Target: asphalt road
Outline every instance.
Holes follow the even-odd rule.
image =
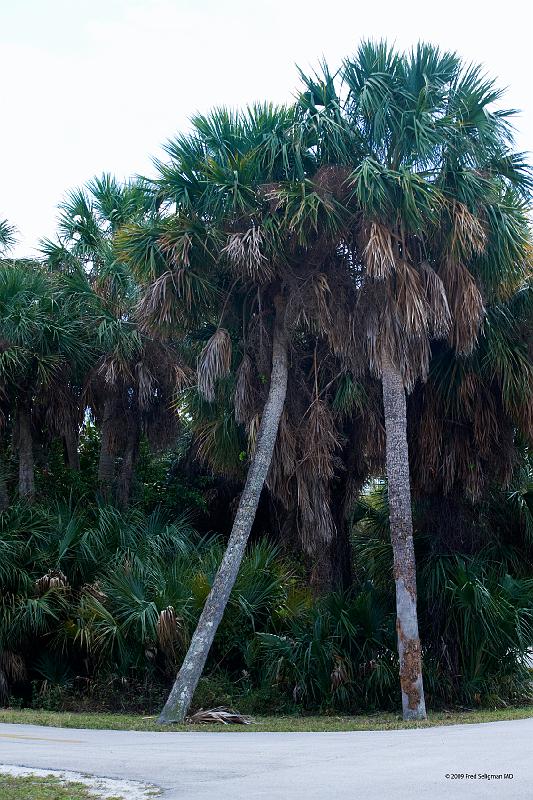
[[[533,800],[533,719],[515,721],[394,731],[329,733],[265,733],[229,732],[160,733],[84,730],[0,724],[0,763],[51,769],[65,769],[115,778],[143,781],[163,787],[165,800],[327,800],[404,800],[418,798],[437,800],[452,800],[456,798]],[[453,775],[476,776],[453,779]]]

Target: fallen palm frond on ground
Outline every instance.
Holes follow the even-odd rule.
[[[231,724],[237,724],[244,725],[253,724],[254,721],[252,717],[235,712],[234,710],[222,707],[206,710],[200,709],[199,711],[187,718],[187,722],[193,724],[219,723],[224,725]]]

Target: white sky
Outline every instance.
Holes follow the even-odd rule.
[[[520,150],[533,150],[533,5],[530,0],[451,0],[378,0],[369,3],[352,0],[121,0],[0,0],[0,73],[2,77],[0,139],[0,219],[7,217],[21,231],[15,255],[30,255],[42,236],[54,236],[56,207],[66,191],[107,170],[121,178],[135,173],[150,174],[151,156],[161,155],[160,144],[186,125],[191,114],[220,104],[239,105],[262,99],[289,101],[298,84],[295,62],[306,70],[325,56],[332,68],[353,51],[361,38],[386,38],[405,48],[423,39],[457,51],[465,60],[479,62],[508,89],[505,105],[523,110],[517,121],[517,142]]]

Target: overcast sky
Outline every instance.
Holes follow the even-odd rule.
[[[150,173],[152,156],[161,155],[161,144],[186,125],[190,115],[219,104],[240,105],[262,99],[289,101],[298,83],[296,63],[305,69],[315,66],[323,55],[333,67],[354,50],[361,38],[385,38],[407,48],[421,38],[458,51],[466,60],[479,62],[508,89],[505,105],[523,110],[516,123],[518,147],[533,151],[533,4],[527,0],[509,0],[492,4],[478,0],[448,0],[434,4],[427,0],[381,0],[363,3],[356,0],[94,0],[3,0],[0,16],[0,59],[2,120],[0,124],[0,219],[7,217],[20,231],[16,255],[30,255],[42,236],[53,237],[56,208],[66,191],[107,170],[121,177]]]

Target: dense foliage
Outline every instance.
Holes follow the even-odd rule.
[[[187,519],[156,510],[149,514],[136,508],[125,512],[108,505],[90,510],[70,499],[48,506],[15,504],[1,516],[1,642],[0,681],[2,700],[58,708],[94,707],[154,711],[164,696],[165,689],[180,662],[206,598],[223,551],[223,541],[216,535],[198,536]],[[357,507],[353,533],[357,577],[351,590],[313,599],[300,565],[284,556],[278,546],[261,539],[249,547],[210,658],[206,680],[200,685],[196,704],[228,702],[253,710],[340,710],[353,712],[396,707],[397,654],[395,649],[394,604],[390,578],[392,561],[385,485],[367,490]],[[495,706],[526,699],[531,694],[527,656],[533,644],[533,553],[530,537],[533,515],[532,476],[521,475],[512,491],[495,493],[489,507],[468,508],[479,540],[467,554],[444,552],[426,531],[427,508],[415,508],[421,627],[424,636],[427,692],[432,706]]]
[[[169,142],[155,178],[120,182],[107,173],[70,192],[60,207],[57,241],[44,241],[37,259],[8,259],[17,231],[6,219],[0,225],[0,702],[158,707],[185,655],[223,555],[249,464],[254,464],[272,369],[273,342],[281,316],[287,351],[287,390],[251,539],[210,657],[196,703],[234,702],[253,708],[360,710],[397,707],[398,653],[396,647],[394,579],[398,579],[394,510],[399,487],[412,496],[419,615],[427,700],[432,705],[504,704],[532,695],[528,657],[533,647],[533,345],[529,167],[512,146],[511,112],[493,109],[501,94],[477,67],[464,68],[457,56],[423,44],[403,55],[382,44],[364,43],[334,76],[327,68],[304,81],[297,102],[286,108],[263,103],[241,111],[216,109]],[[382,378],[394,372],[407,410],[406,484],[401,488],[385,475],[386,429],[393,424],[382,403]]]

